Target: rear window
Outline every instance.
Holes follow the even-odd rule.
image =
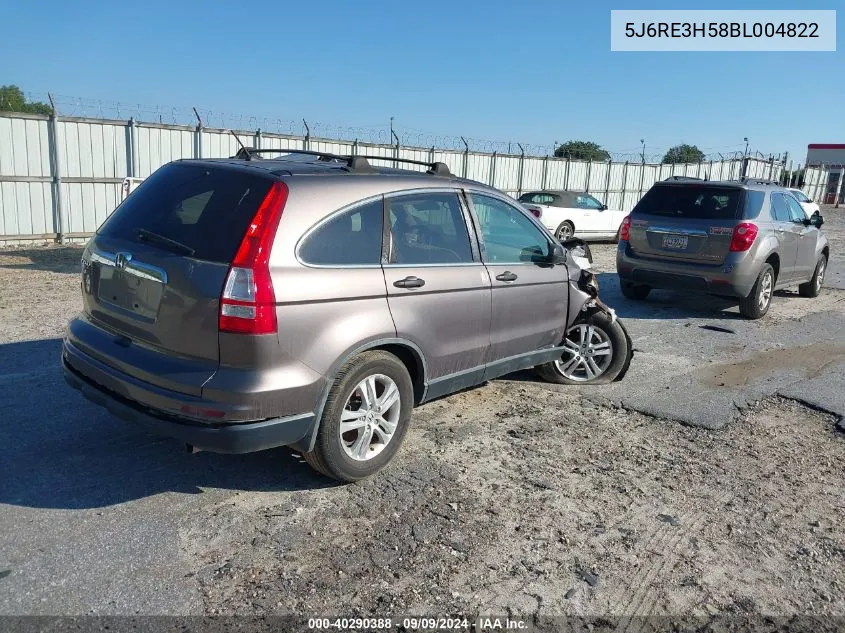
[[[745,190],[738,188],[707,186],[657,186],[651,188],[634,208],[632,214],[666,216],[679,218],[715,220],[736,218]]]
[[[186,164],[172,163],[162,167],[143,182],[115,211],[97,232],[103,236],[140,242],[138,230],[143,229],[179,243],[195,251],[194,257],[205,260],[227,263],[232,261],[249,224],[272,184],[271,179],[237,170]]]

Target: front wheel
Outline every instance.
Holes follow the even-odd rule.
[[[405,436],[413,407],[413,385],[407,369],[399,359],[384,351],[363,352],[344,366],[339,373],[326,401],[314,449],[302,455],[309,465],[326,476],[345,482],[357,481],[373,474],[385,466],[397,452]]]
[[[567,331],[563,343],[564,351],[560,359],[535,367],[535,371],[542,379],[552,383],[573,385],[592,384],[605,384],[614,381],[628,366],[632,352],[629,340],[621,324],[603,312],[595,312],[591,315],[572,325]]]
[[[573,237],[574,233],[574,225],[568,220],[561,223],[555,231],[555,235],[559,241],[563,242]]]

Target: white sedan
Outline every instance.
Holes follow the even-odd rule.
[[[623,219],[627,214],[620,210],[612,210],[588,193],[575,191],[545,190],[524,193],[518,200],[547,227],[559,240],[563,241],[575,236],[585,240],[605,240],[616,239]]]
[[[799,189],[789,188],[788,191],[797,199],[808,218],[809,218],[815,213],[820,212],[820,208],[818,204],[811,199]]]

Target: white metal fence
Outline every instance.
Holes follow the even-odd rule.
[[[121,188],[126,178],[144,179],[165,162],[182,158],[212,158],[233,156],[240,147],[229,130],[103,119],[50,117],[4,112],[0,116],[0,245],[46,239],[63,241],[90,236],[122,200]],[[625,162],[588,162],[546,157],[386,145],[266,133],[259,131],[236,131],[246,146],[267,149],[306,149],[341,154],[364,154],[384,157],[388,165],[393,157],[446,163],[454,174],[487,183],[514,196],[533,189],[569,189],[589,192],[611,207],[629,211],[654,182],[677,174],[719,180],[740,178],[743,159],[672,165]],[[748,158],[746,176],[776,180],[782,177],[784,165],[776,161]],[[806,168],[803,189],[813,200],[823,193],[828,177],[826,168]]]

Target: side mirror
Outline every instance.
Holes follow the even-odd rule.
[[[567,259],[566,250],[561,244],[557,243],[553,243],[551,247],[551,251],[549,256],[548,263],[552,265],[561,265],[566,263]]]
[[[602,204],[601,206],[601,210],[604,211],[604,210],[608,210],[608,206],[606,204]]]
[[[813,213],[810,219],[810,224],[820,229],[824,222],[823,218],[820,213],[817,211]]]

